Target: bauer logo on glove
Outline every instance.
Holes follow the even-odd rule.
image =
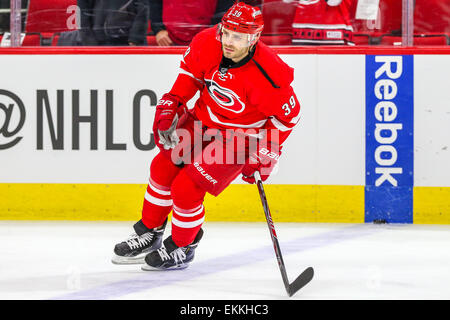
[[[242,172],[242,179],[248,183],[252,184],[255,183],[254,173],[257,171],[260,172],[261,177],[262,181],[267,180],[270,175],[277,164],[278,161],[281,154],[281,151],[277,145],[272,144],[270,148],[273,150],[262,147],[258,151],[251,154],[247,162],[244,166]]]
[[[181,100],[175,96],[167,93],[159,100],[157,105],[153,128],[153,131],[156,143],[160,149],[165,150],[173,149],[178,144],[180,140],[176,132],[177,125],[181,115],[186,112],[186,108]]]

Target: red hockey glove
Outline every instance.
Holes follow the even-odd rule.
[[[252,184],[256,182],[254,176],[255,171],[259,171],[261,176],[262,181],[267,180],[273,169],[277,163],[280,155],[281,155],[281,149],[277,146],[272,145],[269,151],[269,147],[265,148],[265,147],[260,148],[259,150],[251,155],[248,161],[244,166],[242,172],[242,179],[248,183]]]
[[[179,143],[179,137],[177,136],[176,129],[178,121],[182,114],[186,111],[186,107],[182,103],[180,99],[166,92],[158,102],[156,109],[155,117],[153,127],[154,139],[159,148],[166,150],[173,148]]]

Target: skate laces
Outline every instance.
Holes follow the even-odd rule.
[[[145,246],[151,242],[153,238],[153,233],[149,233],[149,232],[139,236],[136,234],[132,234],[129,239],[125,241],[131,249],[136,249]]]
[[[171,252],[170,255],[167,252],[165,247],[161,247],[163,248],[157,249],[157,250],[163,262],[171,259],[175,259],[174,260],[177,265],[181,263],[182,264],[184,263],[182,262],[186,259],[186,255],[182,248],[179,248]]]

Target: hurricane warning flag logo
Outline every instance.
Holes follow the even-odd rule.
[[[236,113],[241,113],[245,108],[245,104],[241,101],[239,97],[236,93],[229,89],[221,86],[217,84],[214,80],[210,79],[205,79],[206,84],[208,92],[211,97],[218,105],[227,110]]]

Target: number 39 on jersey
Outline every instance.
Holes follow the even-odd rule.
[[[284,115],[287,116],[289,115],[296,105],[296,102],[294,96],[291,96],[288,103],[283,104],[282,108],[285,112]]]

